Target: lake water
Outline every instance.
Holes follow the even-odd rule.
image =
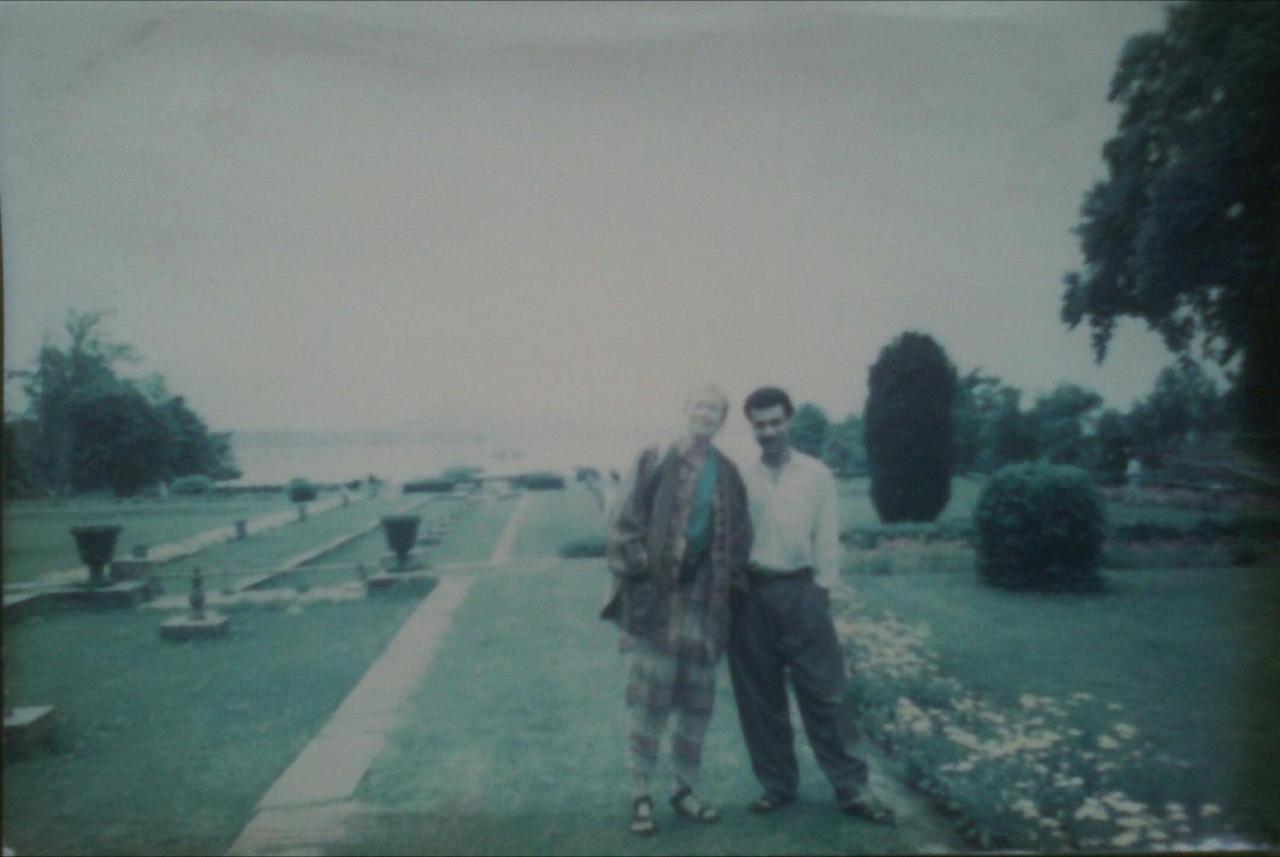
[[[625,473],[643,445],[665,439],[656,433],[620,431],[594,434],[576,433],[526,438],[518,441],[449,441],[433,440],[366,442],[267,441],[233,436],[237,465],[244,474],[239,482],[250,484],[280,484],[298,476],[321,482],[343,482],[374,475],[393,484],[437,474],[445,468],[460,465],[481,466],[488,475],[506,475],[538,470],[569,472],[577,466],[593,466],[603,471],[615,469]],[[738,461],[755,451],[750,437],[726,431],[717,441],[718,446]]]

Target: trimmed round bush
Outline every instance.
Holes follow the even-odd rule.
[[[1105,533],[1105,519],[1101,497],[1086,471],[1070,466],[1025,463],[1007,466],[996,473],[984,488],[974,509],[978,572],[987,582],[1002,588],[1047,591],[1076,591],[1097,589],[1102,584],[1098,572]]]
[[[195,474],[179,477],[173,480],[169,487],[170,494],[181,496],[203,496],[212,494],[215,489],[214,481],[209,477],[201,474]]]
[[[301,478],[296,478],[291,480],[287,487],[288,495],[291,501],[297,503],[313,501],[317,498],[317,489],[309,480]]]

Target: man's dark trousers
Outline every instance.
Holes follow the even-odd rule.
[[[838,726],[838,714],[845,687],[844,661],[830,616],[828,593],[806,574],[774,579],[754,574],[748,591],[734,593],[729,653],[730,672],[741,725],[755,775],[766,791],[794,796],[798,788],[799,772],[788,708],[785,673],[789,669],[803,725],[818,762],[833,787],[859,792],[868,780],[867,766],[845,748]]]

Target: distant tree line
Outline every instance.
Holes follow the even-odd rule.
[[[213,433],[181,396],[170,396],[160,375],[139,379],[122,378],[116,366],[138,360],[133,347],[106,339],[103,322],[108,313],[69,311],[64,327],[68,342],[63,347],[46,338],[31,369],[9,373],[22,380],[28,406],[26,412],[14,417],[6,413],[3,438],[4,488],[6,497],[64,496],[87,492],[110,491],[119,496],[132,496],[152,486],[185,476],[200,475],[215,479],[231,479],[241,475],[235,467],[229,433]]]
[[[1079,466],[1103,480],[1120,479],[1130,458],[1136,457],[1148,467],[1158,467],[1169,457],[1235,430],[1240,422],[1238,394],[1222,392],[1199,365],[1186,359],[1161,371],[1150,393],[1126,411],[1105,407],[1101,395],[1078,384],[1063,383],[1025,407],[1021,390],[977,369],[956,376],[950,407],[952,473],[991,473],[1008,464],[1034,461]],[[820,458],[841,478],[870,475],[866,441],[867,427],[862,415],[852,414],[833,422],[821,407],[807,402],[796,408],[792,423],[792,442],[797,449]],[[943,420],[890,419],[884,423],[895,433],[908,424],[939,424]],[[945,445],[925,442],[914,446],[940,449],[945,456]]]

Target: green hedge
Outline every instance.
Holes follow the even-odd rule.
[[[1101,583],[1098,572],[1105,533],[1105,517],[1101,497],[1087,473],[1077,467],[1036,464],[1013,464],[998,471],[986,485],[975,507],[974,516],[977,532],[978,572],[988,583],[1005,588],[1048,591],[1097,589]]]

